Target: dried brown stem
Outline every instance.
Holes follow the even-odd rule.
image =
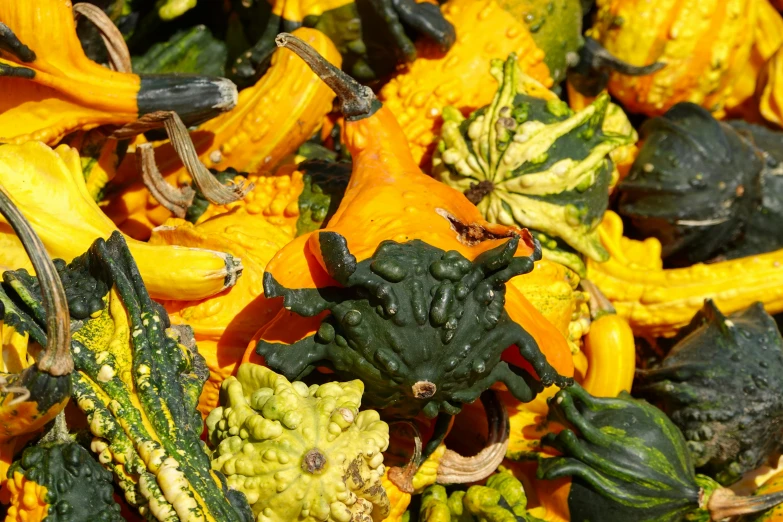
[[[0,212],[12,228],[22,243],[32,263],[39,281],[44,309],[46,313],[47,335],[47,344],[37,362],[38,369],[54,376],[68,375],[72,372],[74,366],[70,351],[70,316],[63,286],[55,267],[44,246],[27,220],[11,200],[4,188],[0,187]]]
[[[421,464],[422,452],[422,441],[420,433],[416,426],[412,422],[404,421],[400,421],[394,424],[403,424],[411,428],[414,433],[414,451],[408,463],[403,467],[390,467],[388,474],[388,479],[397,486],[399,490],[410,494],[414,494],[414,487],[412,481]]]
[[[470,483],[482,480],[492,474],[503,461],[509,444],[509,421],[507,412],[494,391],[488,390],[481,394],[481,400],[484,407],[488,422],[488,434],[486,446],[476,456],[465,457],[451,450],[447,449],[441,459],[437,474],[437,484],[455,484]]]
[[[93,24],[99,31],[109,56],[109,65],[113,70],[124,73],[128,73],[132,72],[131,59],[127,45],[122,34],[109,17],[97,6],[93,4],[82,2],[73,5],[74,17],[76,20],[82,15]]]
[[[184,218],[188,208],[192,203],[195,196],[195,191],[187,186],[179,188],[170,185],[163,177],[156,164],[153,146],[149,143],[144,143],[137,146],[136,151],[136,164],[145,186],[159,203],[178,218]]]
[[[590,301],[589,303],[592,320],[596,320],[602,316],[608,314],[614,314],[617,312],[609,300],[594,283],[586,279],[582,279],[580,283],[583,289],[588,293]]]
[[[200,161],[187,129],[180,117],[174,112],[169,112],[170,117],[165,119],[163,123],[171,143],[200,192],[210,202],[217,205],[225,205],[243,199],[248,192],[254,187],[253,183],[246,185],[242,182],[237,184],[232,182],[226,185],[221,184]]]
[[[715,521],[719,521],[731,517],[762,512],[771,509],[779,504],[783,503],[783,491],[763,495],[751,496],[736,496],[733,491],[726,488],[718,488],[713,492],[708,501],[706,507],[710,515],[710,520]]]
[[[155,111],[141,116],[135,121],[124,125],[113,131],[110,135],[111,138],[119,140],[128,139],[132,138],[139,134],[152,130],[163,128],[165,119],[169,118],[169,111]]]

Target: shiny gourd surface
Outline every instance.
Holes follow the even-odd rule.
[[[63,144],[53,150],[39,142],[29,142],[19,145],[4,145],[0,147],[0,183],[7,187],[11,198],[29,220],[52,256],[70,260],[84,252],[97,237],[108,238],[117,228],[101,210],[87,191],[77,151]],[[241,269],[241,261],[226,253],[203,249],[154,246],[128,238],[128,243],[152,295],[158,298],[197,299],[216,294],[233,285]],[[7,245],[0,254],[1,264],[13,269],[31,267],[23,258],[22,250],[7,224],[0,223],[0,231]]]
[[[176,110],[189,123],[202,122],[233,107],[237,100],[236,85],[225,79],[205,76],[179,77],[173,75],[145,76],[111,71],[88,59],[77,38],[72,5],[69,0],[43,0],[35,2],[4,2],[0,8],[0,20],[15,34],[22,46],[21,51],[4,53],[0,60],[0,89],[4,94],[0,102],[0,141],[10,143],[39,140],[53,145],[69,132],[76,130],[88,130],[100,125],[129,123],[144,114],[158,110]]]

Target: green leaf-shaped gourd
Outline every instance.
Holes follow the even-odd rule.
[[[230,487],[245,493],[259,522],[320,522],[381,521],[389,514],[390,503],[381,482],[384,473],[383,454],[389,443],[389,427],[374,410],[359,411],[364,386],[360,380],[309,386],[302,382],[293,382],[265,367],[253,364],[245,364],[239,367],[237,377],[226,378],[221,387],[220,405],[207,418],[210,443],[216,447],[211,465],[226,474]]]
[[[519,241],[518,236],[470,261],[455,251],[447,252],[418,240],[400,243],[389,240],[381,242],[372,257],[358,263],[349,250],[345,238],[336,232],[319,232],[319,244],[327,272],[342,286],[316,289],[288,289],[279,284],[270,272],[265,273],[264,287],[267,298],[283,296],[286,309],[303,316],[312,317],[326,310],[332,312],[322,322],[317,332],[289,345],[260,340],[256,350],[269,367],[291,379],[300,379],[319,366],[330,367],[341,379],[360,378],[366,387],[364,399],[369,406],[403,418],[412,418],[421,412],[431,418],[441,413],[447,416],[457,414],[465,403],[471,403],[496,382],[503,382],[519,401],[529,402],[548,385],[566,386],[572,381],[560,375],[549,363],[530,334],[511,319],[505,309],[505,283],[512,277],[532,270],[534,261],[541,257],[538,248],[530,257],[514,257]],[[524,368],[513,367],[501,360],[501,353],[516,344],[522,356],[535,370],[537,377]]]
[[[210,460],[200,439],[204,424],[196,407],[208,371],[192,340],[192,330],[186,326],[171,327],[165,310],[150,299],[135,263],[121,234],[115,232],[107,240],[97,239],[87,252],[68,265],[57,263],[68,301],[79,313],[71,315],[71,350],[76,371],[72,375],[73,400],[87,416],[93,437],[91,447],[104,467],[112,471],[128,502],[149,519],[169,522],[207,520],[226,522],[250,522],[252,516],[244,496],[226,488],[224,477],[211,470]],[[4,321],[13,311],[14,321],[23,323],[32,340],[45,345],[42,325],[45,319],[35,278],[23,271],[4,273],[5,291],[16,293],[14,301],[25,304],[19,308],[4,307]]]
[[[547,100],[530,94],[543,88],[520,71],[513,53],[505,62],[493,60],[491,73],[499,81],[499,88],[491,104],[474,111],[466,120],[458,110],[448,107],[443,110],[444,125],[434,161],[434,175],[445,183],[464,192],[478,207],[488,221],[528,228],[542,244],[544,257],[560,262],[584,274],[584,264],[574,251],[597,261],[605,261],[609,256],[599,240],[597,228],[608,205],[608,193],[614,167],[608,153],[633,141],[633,134],[621,135],[601,129],[609,104],[609,95],[601,94],[591,105],[576,113],[553,95]]]
[[[745,310],[724,317],[712,300],[707,300],[702,308],[678,335],[679,340],[658,368],[638,371],[633,392],[660,406],[683,432],[696,467],[701,471],[715,477],[721,484],[728,485],[740,479],[743,473],[756,469],[781,450],[783,435],[783,339],[774,320],[759,302]]]
[[[566,427],[558,434],[547,434],[542,440],[543,444],[554,447],[562,456],[540,459],[538,476],[542,479],[572,478],[568,502],[572,522],[618,521],[629,522],[665,522],[721,520],[730,516],[763,511],[783,501],[783,493],[749,497],[736,496],[707,476],[696,474],[686,443],[680,431],[661,411],[645,401],[632,398],[627,392],[621,392],[617,398],[595,398],[576,384],[558,392],[549,402],[549,418]]]

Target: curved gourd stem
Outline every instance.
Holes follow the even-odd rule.
[[[307,63],[316,75],[334,91],[339,100],[341,113],[349,120],[358,120],[370,116],[378,110],[381,105],[370,88],[362,85],[327,61],[307,43],[289,33],[281,33],[274,39],[277,46],[291,50]]]
[[[420,433],[414,423],[407,421],[399,421],[392,424],[402,424],[406,425],[412,429],[414,433],[414,451],[408,463],[402,468],[396,466],[389,469],[388,475],[388,479],[398,487],[402,492],[414,494],[414,487],[412,481],[422,462],[422,441]]]
[[[466,457],[447,449],[441,459],[437,473],[437,484],[460,484],[476,482],[485,478],[494,473],[505,457],[509,442],[509,421],[508,414],[493,390],[483,392],[480,399],[484,407],[488,422],[488,438],[486,446],[476,456]]]
[[[99,30],[101,38],[108,52],[109,58],[109,64],[113,70],[124,73],[131,73],[132,69],[130,53],[122,34],[107,15],[96,5],[84,2],[81,2],[73,5],[74,17],[77,20],[79,16],[83,16],[88,20]]]
[[[763,495],[753,496],[737,496],[730,489],[724,488],[719,488],[713,492],[708,501],[706,507],[710,515],[710,520],[717,521],[736,516],[763,512],[783,503],[783,491]]]
[[[592,320],[594,321],[607,314],[616,314],[616,311],[612,304],[609,300],[594,283],[586,279],[582,279],[580,283],[582,287],[589,295],[589,306]]]
[[[184,218],[188,209],[192,204],[196,192],[188,186],[178,188],[173,186],[166,181],[157,167],[153,147],[151,143],[138,144],[136,151],[136,166],[140,173],[145,186],[160,204],[178,218]]]
[[[40,286],[44,308],[46,312],[47,334],[47,344],[37,362],[38,369],[54,376],[70,375],[74,367],[70,351],[70,317],[64,289],[59,276],[41,241],[35,233],[30,224],[9,198],[4,188],[0,187],[0,212],[20,239],[34,267]]]

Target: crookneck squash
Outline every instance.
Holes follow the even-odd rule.
[[[544,256],[568,266],[583,275],[584,266],[578,256],[557,247],[557,241],[565,242],[571,249],[596,261],[605,261],[608,255],[601,245],[596,229],[608,205],[608,195],[613,169],[608,154],[618,147],[631,143],[633,136],[605,132],[602,127],[609,102],[609,95],[603,94],[587,107],[576,113],[552,94],[545,99],[536,96],[527,85],[534,83],[520,71],[513,54],[504,62],[493,60],[491,71],[499,86],[492,103],[473,112],[466,120],[459,111],[451,107],[444,109],[444,124],[435,158],[433,174],[447,184],[465,193],[490,222],[527,227],[536,235],[540,232]]]
[[[546,87],[551,87],[553,83],[544,60],[544,52],[538,48],[525,25],[511,16],[494,0],[449,0],[443,7],[444,16],[457,28],[457,40],[446,54],[436,45],[423,41],[417,43],[418,60],[387,83],[379,92],[379,98],[395,116],[410,144],[411,155],[428,172],[432,154],[436,145],[442,123],[441,110],[446,106],[455,106],[465,115],[491,102],[497,86],[489,73],[489,65],[492,59],[504,59],[511,53],[516,53],[521,69]]]
[[[376,2],[366,2],[350,0],[268,0],[271,5],[271,15],[261,37],[254,47],[238,58],[232,73],[241,82],[253,78],[265,58],[275,48],[274,35],[283,30],[291,31],[303,25],[320,31],[333,41],[343,58],[343,69],[353,77],[362,82],[378,81],[394,73],[400,65],[414,61],[417,56],[417,48],[409,35],[416,34],[446,52],[455,41],[455,28],[444,18],[437,3],[429,0],[383,0]]]
[[[14,462],[8,471],[8,476],[0,493],[0,499],[9,506],[5,522],[49,522],[80,521],[122,522],[121,507],[115,500],[112,473],[102,467],[88,450],[72,440],[68,433],[62,412],[57,418],[54,426],[39,443],[24,450],[20,458]]]
[[[664,269],[661,257],[661,243],[655,238],[638,241],[623,237],[623,220],[615,212],[607,211],[599,231],[604,245],[611,258],[602,264],[588,260],[588,279],[597,285],[611,302],[620,316],[626,318],[637,336],[674,336],[680,327],[686,326],[707,298],[711,298],[725,315],[746,308],[757,301],[762,302],[767,312],[773,314],[783,311],[783,296],[779,291],[783,282],[783,274],[779,268],[783,260],[783,250],[707,264],[699,263],[686,268]]]
[[[571,522],[621,520],[630,522],[677,521],[685,519],[718,521],[731,516],[762,511],[783,502],[783,492],[762,496],[738,497],[706,476],[696,474],[684,439],[677,427],[657,408],[624,392],[617,398],[595,398],[577,385],[558,392],[550,402],[549,418],[566,426],[557,434],[547,434],[542,441],[557,450],[562,456],[540,459],[538,471],[539,478],[548,480],[571,477],[568,501]]]
[[[657,368],[638,371],[634,393],[660,406],[684,434],[696,468],[727,486],[740,479],[742,474],[755,469],[771,460],[780,451],[783,432],[783,378],[783,340],[774,320],[758,303],[745,310],[725,316],[710,299],[677,336],[678,341]]]
[[[381,484],[384,470],[383,455],[389,444],[389,427],[374,410],[359,411],[364,386],[361,381],[337,382],[309,386],[300,381],[292,382],[261,365],[243,364],[235,377],[229,377],[222,385],[220,406],[212,411],[207,419],[210,442],[215,448],[211,467],[226,474],[229,487],[245,493],[258,521],[283,522],[297,520],[338,522],[352,520],[382,521],[389,513],[389,500]]]
[[[64,269],[73,281],[65,290],[87,301],[87,316],[78,320],[72,315],[72,353],[76,370],[71,377],[74,401],[87,417],[93,438],[90,447],[104,466],[112,472],[127,501],[149,519],[164,521],[204,521],[249,522],[252,516],[244,496],[227,488],[224,477],[210,468],[210,462],[200,438],[204,425],[196,407],[203,383],[209,373],[192,340],[192,331],[186,327],[172,327],[164,310],[150,299],[133,258],[121,234],[114,232],[108,240],[97,239],[86,253],[78,257]],[[21,317],[33,340],[45,342],[39,325],[45,320],[36,295],[36,279],[20,271],[6,274],[16,276],[15,298],[27,297]]]
[[[520,400],[529,401],[548,384],[568,385],[574,366],[564,337],[517,292],[503,284],[514,275],[530,271],[541,250],[526,230],[487,223],[462,194],[424,175],[413,162],[400,129],[390,112],[370,92],[327,63],[304,43],[288,34],[278,36],[278,44],[294,48],[337,92],[345,119],[344,135],[353,160],[351,179],[339,207],[324,229],[300,236],[277,254],[267,266],[264,283],[266,297],[283,297],[284,310],[260,332],[257,352],[271,368],[297,379],[321,365],[364,380],[367,405],[387,409],[387,414],[411,417],[420,412],[446,426],[465,403],[473,401],[495,382],[503,382]],[[513,369],[499,358],[507,348],[516,353],[519,368]],[[476,339],[475,331],[488,332]],[[434,449],[437,437],[427,445]]]
[[[241,92],[237,106],[232,110],[204,124],[190,135],[201,162],[207,167],[223,170],[231,168],[255,174],[272,171],[281,160],[293,152],[314,133],[332,107],[333,93],[290,51],[282,49],[273,54],[271,67],[257,83]],[[116,179],[107,192],[107,199],[102,205],[106,213],[122,230],[138,239],[147,239],[152,228],[161,224],[172,214],[160,205],[138,179],[135,154],[128,154],[119,168]],[[155,157],[158,168],[168,183],[175,186],[188,185],[191,180],[174,149],[168,142],[155,145]],[[314,47],[331,63],[340,65],[340,56],[333,44],[322,32],[301,27],[295,33]]]
[[[279,304],[263,297],[263,270],[272,256],[293,238],[293,233],[286,233],[279,226],[271,224],[258,215],[251,215],[239,208],[194,225],[183,220],[173,218],[154,230],[150,241],[152,245],[213,249],[226,252],[243,259],[243,271],[235,286],[214,296],[199,300],[161,300],[173,324],[187,324],[192,328],[201,354],[205,358],[210,374],[199,399],[199,409],[204,416],[217,406],[220,383],[233,372],[256,331],[272,319],[280,308]]]
[[[613,55],[625,62],[639,66],[654,62],[663,62],[667,66],[653,74],[636,77],[613,73],[608,85],[610,93],[630,112],[639,112],[649,115],[660,115],[678,102],[687,101],[695,103],[720,116],[738,78],[744,73],[753,41],[752,36],[759,10],[759,0],[741,0],[734,2],[719,0],[669,0],[662,2],[638,2],[631,0],[597,0],[598,9],[594,25],[588,34],[600,42]]]
[[[107,124],[123,124],[132,122],[144,114],[160,110],[175,110],[189,125],[203,122],[235,106],[237,102],[237,87],[227,79],[206,76],[140,75],[112,71],[93,62],[85,55],[77,38],[71,1],[65,0],[43,0],[34,2],[4,2],[0,8],[0,88],[4,94],[0,100],[0,142],[18,143],[30,140],[40,140],[52,145],[70,131],[85,130]]]
[[[29,220],[51,255],[69,260],[83,253],[97,237],[107,238],[117,227],[106,217],[87,191],[77,151],[63,145],[54,150],[39,142],[30,142],[19,145],[0,145],[0,184],[6,187],[11,198]],[[226,253],[194,248],[177,248],[165,246],[155,246],[129,239],[128,243],[151,294],[157,298],[168,299],[201,299],[220,292],[233,285],[241,272],[241,261]],[[0,254],[1,264],[13,268],[31,268],[23,256],[21,247],[7,224],[0,223],[0,232],[7,237],[8,248],[4,248]]]
[[[74,365],[70,352],[70,334],[67,298],[55,266],[30,224],[7,195],[4,187],[0,187],[0,212],[18,236],[35,269],[40,274],[40,283],[32,293],[18,293],[13,290],[20,286],[20,278],[12,272],[5,272],[0,290],[0,303],[2,307],[2,331],[4,371],[0,374],[0,473],[4,476],[12,460],[17,441],[41,429],[65,407],[71,394],[71,374]],[[26,321],[27,316],[19,304],[34,303],[39,314],[45,316],[41,324],[32,326]],[[34,363],[30,364],[27,357],[35,351],[31,338],[36,341],[40,350]],[[9,295],[17,294],[18,300],[12,300]],[[24,278],[26,274],[18,274]]]

